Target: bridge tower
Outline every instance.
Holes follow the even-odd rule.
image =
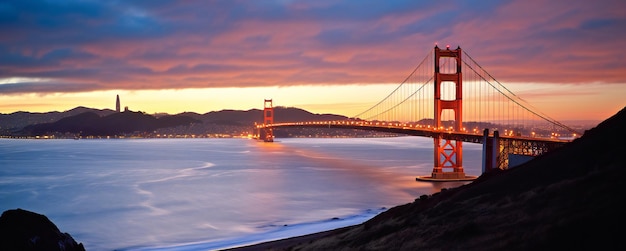
[[[461,58],[462,52],[461,47],[451,50],[448,45],[445,49],[441,49],[435,46],[434,51],[435,58],[434,85],[434,125],[437,130],[445,130],[442,126],[442,115],[445,110],[451,110],[454,114],[454,130],[458,132],[462,130],[462,74],[461,68],[462,62]],[[440,135],[434,138],[434,167],[432,173],[431,178],[437,180],[449,180],[466,179],[462,163],[462,142],[458,140],[445,139]],[[444,91],[448,95],[442,95],[444,88],[454,88],[454,92],[448,89]],[[447,64],[441,65],[443,57]],[[447,70],[442,72],[442,67]],[[455,65],[450,65],[453,61]]]
[[[272,99],[265,99],[264,102],[263,120],[264,128],[265,135],[262,137],[265,142],[273,142],[274,137],[273,132],[273,128],[267,126],[271,124],[274,124],[274,115],[273,108]]]

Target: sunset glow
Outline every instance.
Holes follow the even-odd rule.
[[[460,46],[500,82],[542,111],[559,120],[589,119],[601,121],[626,106],[626,52],[620,48],[624,39],[626,2],[614,0],[597,1],[516,1],[469,3],[458,1],[442,4],[431,1],[343,1],[187,1],[183,2],[33,1],[4,1],[0,6],[0,78],[0,113],[62,111],[82,106],[101,109],[114,108],[116,95],[120,95],[123,105],[132,110],[150,113],[178,113],[188,111],[203,113],[225,109],[247,110],[262,107],[263,98],[272,98],[275,105],[303,108],[315,113],[332,113],[352,116],[370,107],[394,89],[436,45]]]

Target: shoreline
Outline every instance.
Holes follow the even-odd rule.
[[[251,250],[285,248],[289,246],[297,245],[347,231],[362,224],[388,210],[387,206],[376,210],[368,209],[358,214],[341,217],[334,217],[330,219],[282,226],[270,231],[255,234],[204,242],[205,241],[175,244],[171,246],[160,246],[122,249],[123,250],[223,250]]]
[[[298,245],[302,244],[309,243],[315,240],[330,236],[343,233],[353,228],[360,226],[362,223],[354,225],[338,228],[336,229],[323,231],[315,233],[291,237],[275,240],[262,242],[254,244],[232,247],[217,250],[230,251],[243,251],[266,250],[280,250],[292,247]]]

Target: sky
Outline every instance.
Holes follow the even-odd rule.
[[[355,1],[327,0],[307,1],[285,0],[250,1],[169,1],[153,0],[131,1],[69,0],[1,0],[0,8],[0,113],[63,111],[79,106],[115,109],[115,95],[120,95],[123,106],[149,113],[167,112],[172,114],[187,111],[202,113],[226,109],[244,110],[263,107],[263,99],[273,99],[274,105],[298,107],[317,113],[333,113],[351,116],[363,111],[383,98],[403,81],[436,44],[459,46],[505,86],[553,118],[563,120],[582,119],[603,120],[626,106],[626,1],[616,0],[530,1],[416,1]]]

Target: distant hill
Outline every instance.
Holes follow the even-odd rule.
[[[41,113],[34,113],[22,111],[8,114],[0,114],[0,131],[17,131],[29,125],[55,122],[63,118],[73,116],[87,112],[91,112],[101,116],[109,115],[116,112],[107,108],[102,110],[84,107],[80,106],[67,111],[61,112],[56,111]]]
[[[255,109],[245,111],[237,110],[224,110],[206,113],[197,118],[205,122],[221,124],[222,123],[244,125],[249,126],[255,123],[263,123],[263,115],[262,110]],[[330,114],[314,114],[302,109],[290,107],[275,107],[274,109],[275,119],[274,117],[276,123],[304,121],[317,121],[340,120],[344,120],[348,118],[345,116]]]
[[[181,113],[176,115],[158,114],[154,116],[144,114],[140,117],[138,113],[118,113],[109,109],[101,110],[83,107],[79,107],[63,112],[34,113],[24,112],[17,112],[9,114],[0,114],[0,135],[34,135],[49,132],[67,132],[74,133],[81,132],[96,135],[111,135],[117,133],[132,131],[155,130],[167,134],[239,134],[251,132],[255,123],[263,123],[262,110],[257,109],[245,110],[223,110],[201,114],[190,112]],[[332,114],[314,114],[299,108],[283,107],[274,107],[276,122],[343,120],[348,117]],[[189,118],[203,123],[195,123],[190,127],[187,120],[178,121],[174,118]],[[107,117],[103,121],[101,117]],[[127,114],[136,114],[131,116]]]
[[[176,115],[172,116],[165,116],[157,119],[156,117],[138,112],[125,111],[120,113],[114,113],[102,117],[95,113],[91,112],[86,112],[73,116],[63,118],[55,122],[30,125],[23,128],[19,133],[26,135],[38,135],[54,133],[66,133],[93,136],[109,136],[135,132],[151,132],[157,129],[167,127],[173,127],[183,125],[188,125],[201,122],[189,117]]]
[[[624,250],[621,231],[626,223],[626,190],[623,185],[626,174],[626,145],[621,143],[626,139],[626,107],[618,113],[587,132],[580,138],[558,149],[512,169],[485,174],[470,184],[431,195],[424,195],[410,203],[392,208],[364,223],[356,226],[242,248],[235,250]]]
[[[255,123],[260,124],[263,122],[263,115],[262,110],[257,109],[245,110],[247,111],[237,110],[225,110],[210,112],[203,114],[189,112],[178,114],[180,115],[187,116],[204,122],[200,124],[195,124],[191,127],[159,130],[158,132],[164,134],[172,134],[179,133],[200,135],[209,134],[248,135],[246,134],[255,133],[254,126]],[[315,114],[298,108],[278,107],[274,107],[275,123],[287,122],[310,121],[344,120],[348,118],[340,115],[326,114]],[[307,135],[320,135],[320,133],[316,133],[309,129],[294,130],[285,128],[286,129],[277,130],[275,135],[278,137],[289,137]],[[332,135],[336,135],[343,132],[325,132],[325,136]]]

